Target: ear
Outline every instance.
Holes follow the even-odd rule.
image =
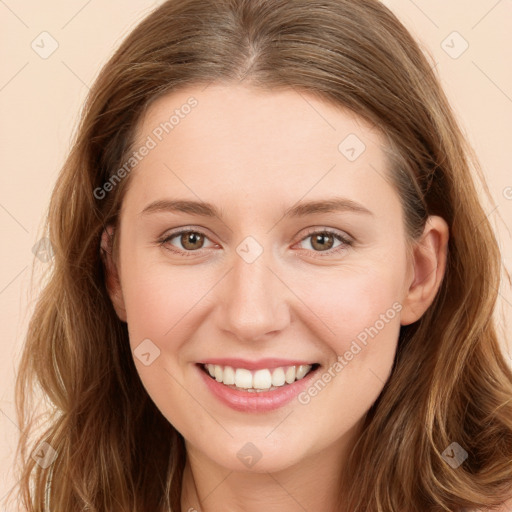
[[[449,233],[449,228],[445,220],[438,216],[430,216],[427,220],[423,233],[419,241],[414,244],[412,251],[412,263],[413,268],[411,281],[403,302],[403,308],[401,312],[401,325],[408,325],[418,320],[425,312],[432,303],[441,284],[446,269]]]
[[[100,252],[104,267],[106,279],[106,287],[115,310],[118,316],[122,321],[127,322],[126,313],[124,300],[118,270],[113,254],[113,245],[114,227],[111,224],[104,229],[101,237]]]

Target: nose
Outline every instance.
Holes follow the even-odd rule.
[[[221,330],[229,333],[240,341],[255,341],[267,339],[270,334],[275,335],[290,323],[289,301],[293,295],[274,270],[264,251],[256,261],[249,263],[239,256],[235,255],[232,269],[223,280],[222,286],[217,290],[217,327]]]

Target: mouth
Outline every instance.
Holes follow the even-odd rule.
[[[256,370],[252,370],[224,365],[196,363],[201,371],[206,374],[208,378],[236,391],[251,393],[262,393],[275,391],[284,388],[304,379],[320,367],[319,363],[303,365],[294,365],[271,368],[265,368]]]

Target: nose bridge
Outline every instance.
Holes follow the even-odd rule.
[[[237,248],[237,253],[233,258],[233,266],[227,277],[221,292],[220,305],[222,311],[219,328],[232,332],[237,338],[247,340],[255,340],[270,332],[282,330],[289,322],[289,315],[286,290],[284,285],[276,276],[272,270],[273,264],[273,258],[270,250],[265,250],[249,239],[241,243]]]

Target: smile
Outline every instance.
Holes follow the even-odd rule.
[[[260,368],[256,370],[213,364],[195,363],[200,378],[204,383],[209,395],[219,402],[237,411],[244,412],[268,412],[279,408],[289,403],[310,384],[321,367],[319,363],[293,366],[285,366],[274,368]]]
[[[224,366],[212,364],[206,364],[202,366],[209,374],[213,378],[218,382],[235,389],[251,392],[255,392],[270,391],[302,379],[318,364],[312,365],[306,365],[288,366],[269,369],[261,369],[253,371],[243,368],[234,368],[230,366]]]

